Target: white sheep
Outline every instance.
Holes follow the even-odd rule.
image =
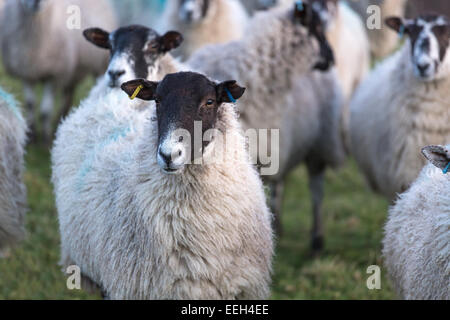
[[[239,0],[182,0],[180,1],[169,1],[160,25],[158,29],[160,32],[171,29],[182,31],[185,40],[184,44],[180,47],[180,53],[183,59],[187,59],[194,52],[198,49],[208,44],[226,43],[230,41],[239,39],[243,36],[248,20],[248,15]]]
[[[384,263],[393,281],[394,286],[399,295],[405,299],[429,299],[450,300],[450,198],[448,194],[450,187],[450,175],[442,173],[448,171],[450,164],[450,146],[429,146],[424,148],[422,152],[431,163],[424,167],[416,181],[411,185],[410,189],[401,195],[394,206],[390,208],[388,220],[385,227],[385,236],[383,242],[383,251]],[[405,163],[406,168],[409,163]]]
[[[361,17],[364,23],[368,22],[370,17],[370,22],[381,22],[386,18],[390,16],[405,16],[406,5],[412,1],[404,0],[347,0],[347,2]],[[367,32],[369,37],[372,56],[376,59],[382,59],[394,51],[399,44],[399,36],[391,32],[388,28],[381,26],[378,28],[367,28]]]
[[[450,54],[448,38],[442,31],[448,32],[450,28],[447,18],[436,15],[428,15],[412,20],[404,20],[400,18],[387,18],[388,25],[398,32],[404,32],[408,37],[402,49],[378,65],[357,90],[350,106],[351,115],[350,122],[351,151],[372,188],[393,201],[398,193],[404,192],[416,178],[425,163],[423,159],[416,152],[422,145],[445,144],[450,140],[450,114],[449,110],[450,92]]]
[[[269,296],[272,249],[271,215],[266,205],[262,184],[257,172],[250,162],[234,107],[230,102],[229,94],[237,100],[245,91],[233,81],[216,83],[199,74],[185,72],[166,76],[161,83],[138,80],[125,83],[122,87],[131,96],[139,85],[143,86],[137,97],[146,100],[156,100],[158,107],[148,107],[146,119],[136,112],[128,113],[108,95],[102,103],[112,103],[109,109],[88,105],[82,106],[68,117],[59,129],[52,154],[53,171],[52,175],[60,224],[62,262],[64,266],[75,264],[79,266],[84,277],[97,284],[107,297],[114,299],[263,299]],[[109,136],[100,136],[94,149],[89,149],[83,163],[71,157],[72,147],[78,148],[76,139],[66,139],[65,133],[70,131],[82,134],[87,130],[94,136],[98,131],[88,123],[78,123],[77,112],[105,112],[104,120],[97,123],[100,127],[116,114],[123,119],[116,132]],[[200,152],[204,164],[192,164],[186,160],[195,152],[190,137],[195,137],[193,119],[202,120],[200,136],[213,128],[226,135],[226,149],[216,133],[210,143],[203,142]],[[181,141],[176,129],[185,129],[191,136]]]
[[[240,119],[245,129],[280,129],[280,139],[279,144],[268,146],[272,154],[279,156],[279,170],[263,178],[272,185],[271,207],[276,215],[280,215],[283,190],[283,181],[290,170],[303,161],[308,162],[314,206],[313,249],[320,249],[322,245],[320,206],[322,198],[323,173],[327,165],[335,165],[343,160],[344,154],[340,137],[340,108],[342,97],[334,72],[324,75],[310,72],[315,64],[322,69],[328,69],[333,61],[331,50],[326,40],[318,14],[307,3],[303,3],[303,7],[295,6],[295,9],[274,8],[266,12],[260,12],[255,15],[244,38],[238,41],[223,45],[209,46],[199,50],[186,63],[191,67],[219,80],[236,79],[247,87],[247,93],[238,104]],[[276,220],[276,226],[280,232],[279,220]],[[253,158],[260,160],[257,155],[252,154]],[[307,28],[302,24],[307,22]]]
[[[23,239],[25,235],[24,221],[26,210],[26,189],[23,181],[24,159],[24,148],[26,137],[26,124],[14,98],[0,87],[0,257],[7,255],[8,249]]]
[[[5,5],[0,23],[0,38],[3,62],[6,70],[10,75],[20,78],[23,82],[26,105],[31,131],[35,133],[36,121],[33,116],[35,105],[35,95],[33,89],[34,84],[41,82],[45,83],[43,96],[41,104],[41,114],[44,132],[44,137],[48,142],[51,138],[52,128],[51,117],[53,110],[55,89],[61,89],[63,94],[63,101],[59,116],[64,116],[70,108],[76,84],[88,74],[101,75],[107,66],[108,57],[106,53],[90,45],[83,39],[81,30],[96,24],[108,29],[114,29],[116,25],[114,11],[107,0],[92,1],[88,0],[8,0]]]

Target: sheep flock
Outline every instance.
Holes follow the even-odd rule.
[[[48,180],[54,195],[54,218],[59,227],[59,268],[65,273],[75,266],[83,290],[112,300],[268,300],[280,280],[273,273],[280,244],[286,236],[285,194],[292,194],[291,174],[304,163],[311,203],[295,204],[298,215],[310,207],[309,240],[302,244],[310,250],[310,260],[329,254],[328,225],[336,224],[336,209],[326,206],[327,196],[340,190],[328,187],[328,175],[336,177],[341,167],[354,166],[366,182],[368,194],[386,201],[377,262],[400,299],[416,300],[450,300],[450,153],[450,6],[442,1],[397,0],[0,0],[0,285],[3,266],[29,244],[28,236],[36,232],[34,208],[27,198],[42,186],[32,181],[27,154],[43,148],[50,153]]]

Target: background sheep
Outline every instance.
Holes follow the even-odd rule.
[[[190,55],[198,49],[208,44],[223,43],[241,38],[247,25],[248,17],[246,12],[239,0],[183,0],[179,1],[169,1],[165,12],[158,30],[161,32],[172,29],[182,31],[185,39],[184,43],[180,48],[180,53],[183,59],[187,59]]]
[[[23,171],[24,163],[23,159],[26,134],[26,125],[14,98],[0,87],[0,257],[7,254],[7,249],[24,238],[25,234],[24,223],[26,208],[26,189],[23,180]]]
[[[250,163],[236,115],[227,92],[238,100],[245,90],[232,81],[214,83],[201,75],[192,73],[179,73],[167,76],[160,84],[142,80],[125,83],[122,87],[131,95],[139,84],[145,85],[137,97],[147,100],[157,99],[157,110],[148,108],[150,119],[137,118],[129,123],[136,128],[140,122],[144,127],[119,138],[96,154],[90,171],[84,175],[84,184],[75,184],[81,171],[79,162],[72,163],[63,131],[59,131],[53,152],[53,178],[61,227],[62,243],[62,260],[64,264],[76,264],[81,267],[83,274],[99,285],[111,299],[239,299],[256,299],[267,298],[269,291],[272,249],[271,215],[267,208],[260,178]],[[175,137],[178,127],[187,129],[193,138],[193,119],[203,121],[202,134],[212,127],[237,139],[226,147],[225,154],[232,155],[229,161],[220,161],[218,157],[223,147],[218,139],[203,145],[203,165],[185,164],[188,157],[194,152],[190,142]],[[63,125],[67,130],[82,131],[87,128],[72,125],[71,115]],[[118,111],[122,106],[110,107]],[[185,108],[193,103],[196,108]],[[149,120],[156,115],[157,121]]]
[[[445,147],[439,146],[429,146],[424,148],[422,152],[431,163],[424,168],[417,179],[408,191],[401,195],[395,205],[389,211],[389,217],[385,227],[385,237],[383,241],[383,250],[384,262],[399,295],[406,299],[429,299],[450,300],[450,209],[448,191],[450,187],[450,175],[441,173],[450,163],[450,146]]]
[[[368,18],[376,12],[372,11],[371,10],[370,15],[367,11],[369,6],[374,5],[378,6],[381,10],[381,21],[390,16],[404,16],[406,7],[408,0],[349,0],[348,2],[353,9],[360,14],[363,21],[366,22]],[[375,59],[382,59],[394,51],[399,44],[399,36],[391,32],[388,28],[381,26],[381,29],[367,29],[368,34],[370,41],[371,50],[372,54]]]
[[[379,192],[392,201],[398,193],[404,192],[415,179],[425,163],[416,151],[420,146],[430,144],[444,144],[450,140],[449,114],[450,88],[450,59],[448,35],[450,30],[447,18],[437,15],[419,16],[416,20],[404,20],[400,18],[389,18],[386,23],[397,32],[403,29],[408,38],[402,49],[380,64],[368,77],[356,92],[351,104],[351,119],[350,128],[352,153],[373,189]]]
[[[96,99],[101,98],[111,90],[118,89],[120,94],[123,94],[120,89],[120,85],[125,82],[138,78],[142,78],[154,81],[160,81],[166,74],[175,72],[183,69],[182,65],[171,56],[169,52],[177,47],[182,43],[183,39],[182,35],[175,31],[168,31],[164,35],[160,35],[152,29],[139,25],[130,25],[118,29],[111,33],[100,28],[94,28],[86,29],[83,33],[86,39],[97,47],[109,50],[111,58],[105,75],[99,79],[96,85],[89,94],[89,98]]]
[[[279,170],[273,175],[264,177],[271,185],[272,190],[271,205],[274,212],[280,214],[283,191],[283,181],[288,172],[298,164],[306,159],[310,160],[311,187],[313,191],[315,222],[313,229],[313,247],[320,250],[322,243],[320,220],[320,209],[323,172],[326,164],[338,162],[335,157],[341,158],[339,134],[339,126],[334,120],[339,120],[340,94],[333,74],[326,76],[317,75],[301,80],[302,76],[310,76],[315,59],[319,58],[326,59],[315,66],[327,70],[333,61],[332,53],[323,33],[318,13],[310,8],[305,2],[302,9],[296,5],[294,10],[276,9],[256,14],[245,37],[240,41],[222,45],[209,46],[198,51],[186,64],[219,80],[234,78],[247,87],[247,94],[238,104],[241,121],[245,129],[254,128],[280,128],[280,142],[276,150],[270,149],[271,153],[279,155]],[[326,150],[328,155],[319,152],[324,150],[318,144],[324,137],[328,138]],[[319,39],[321,56],[318,56],[318,48],[314,49],[314,39]],[[318,169],[312,164],[319,158],[325,162],[317,162]],[[281,231],[281,226],[278,219],[276,227]],[[305,21],[312,23],[305,28]],[[258,155],[252,154],[253,158],[257,159]]]
[[[63,101],[59,116],[64,116],[68,111],[71,105],[76,84],[89,73],[99,75],[103,73],[107,64],[107,54],[86,43],[82,36],[81,30],[68,28],[69,19],[68,8],[76,5],[80,10],[81,28],[85,28],[95,25],[100,25],[105,28],[112,29],[116,26],[114,13],[107,0],[92,1],[86,0],[26,0],[20,1],[10,0],[5,4],[3,15],[0,19],[0,35],[3,61],[6,71],[13,76],[23,80],[26,105],[31,131],[36,132],[36,121],[33,115],[36,101],[33,89],[34,84],[44,81],[45,85],[41,106],[41,114],[45,139],[49,141],[52,132],[51,119],[54,103],[54,91],[59,87],[63,92]]]

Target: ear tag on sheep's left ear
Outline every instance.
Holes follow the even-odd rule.
[[[144,86],[143,85],[139,85],[135,90],[131,97],[129,98],[132,100],[134,100],[142,89],[143,89]]]
[[[300,0],[296,2],[296,6],[298,11],[303,11],[304,9],[303,3],[302,0]]]
[[[232,103],[236,103],[236,98],[235,100],[228,88],[225,88],[227,94],[229,98]]]
[[[443,174],[447,174],[449,172],[450,168],[450,161],[445,168],[443,170]]]
[[[405,30],[405,29],[404,25],[401,25],[399,31],[399,33],[398,34],[400,39],[403,38]]]

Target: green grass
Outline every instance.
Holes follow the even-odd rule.
[[[353,161],[349,162],[340,172],[328,172],[326,176],[326,189],[324,205],[324,218],[326,226],[326,249],[320,257],[311,257],[309,249],[309,238],[311,222],[311,208],[305,168],[300,167],[290,175],[287,182],[284,206],[283,221],[285,233],[278,243],[274,265],[272,298],[277,299],[391,299],[395,297],[382,267],[382,290],[368,290],[366,286],[366,267],[374,264],[382,266],[380,255],[382,234],[382,228],[387,214],[387,202],[370,192],[367,188]],[[71,291],[66,288],[66,278],[58,266],[59,254],[59,237],[57,217],[50,179],[50,152],[43,147],[31,146],[27,148],[25,180],[28,190],[29,211],[27,217],[28,239],[19,247],[13,251],[10,258],[0,261],[0,299],[98,299],[98,296],[91,296],[82,291]],[[17,99],[22,100],[21,86],[18,82],[8,78],[0,68],[0,85],[16,95]],[[78,89],[77,100],[81,99],[92,84],[91,80],[86,82]]]

